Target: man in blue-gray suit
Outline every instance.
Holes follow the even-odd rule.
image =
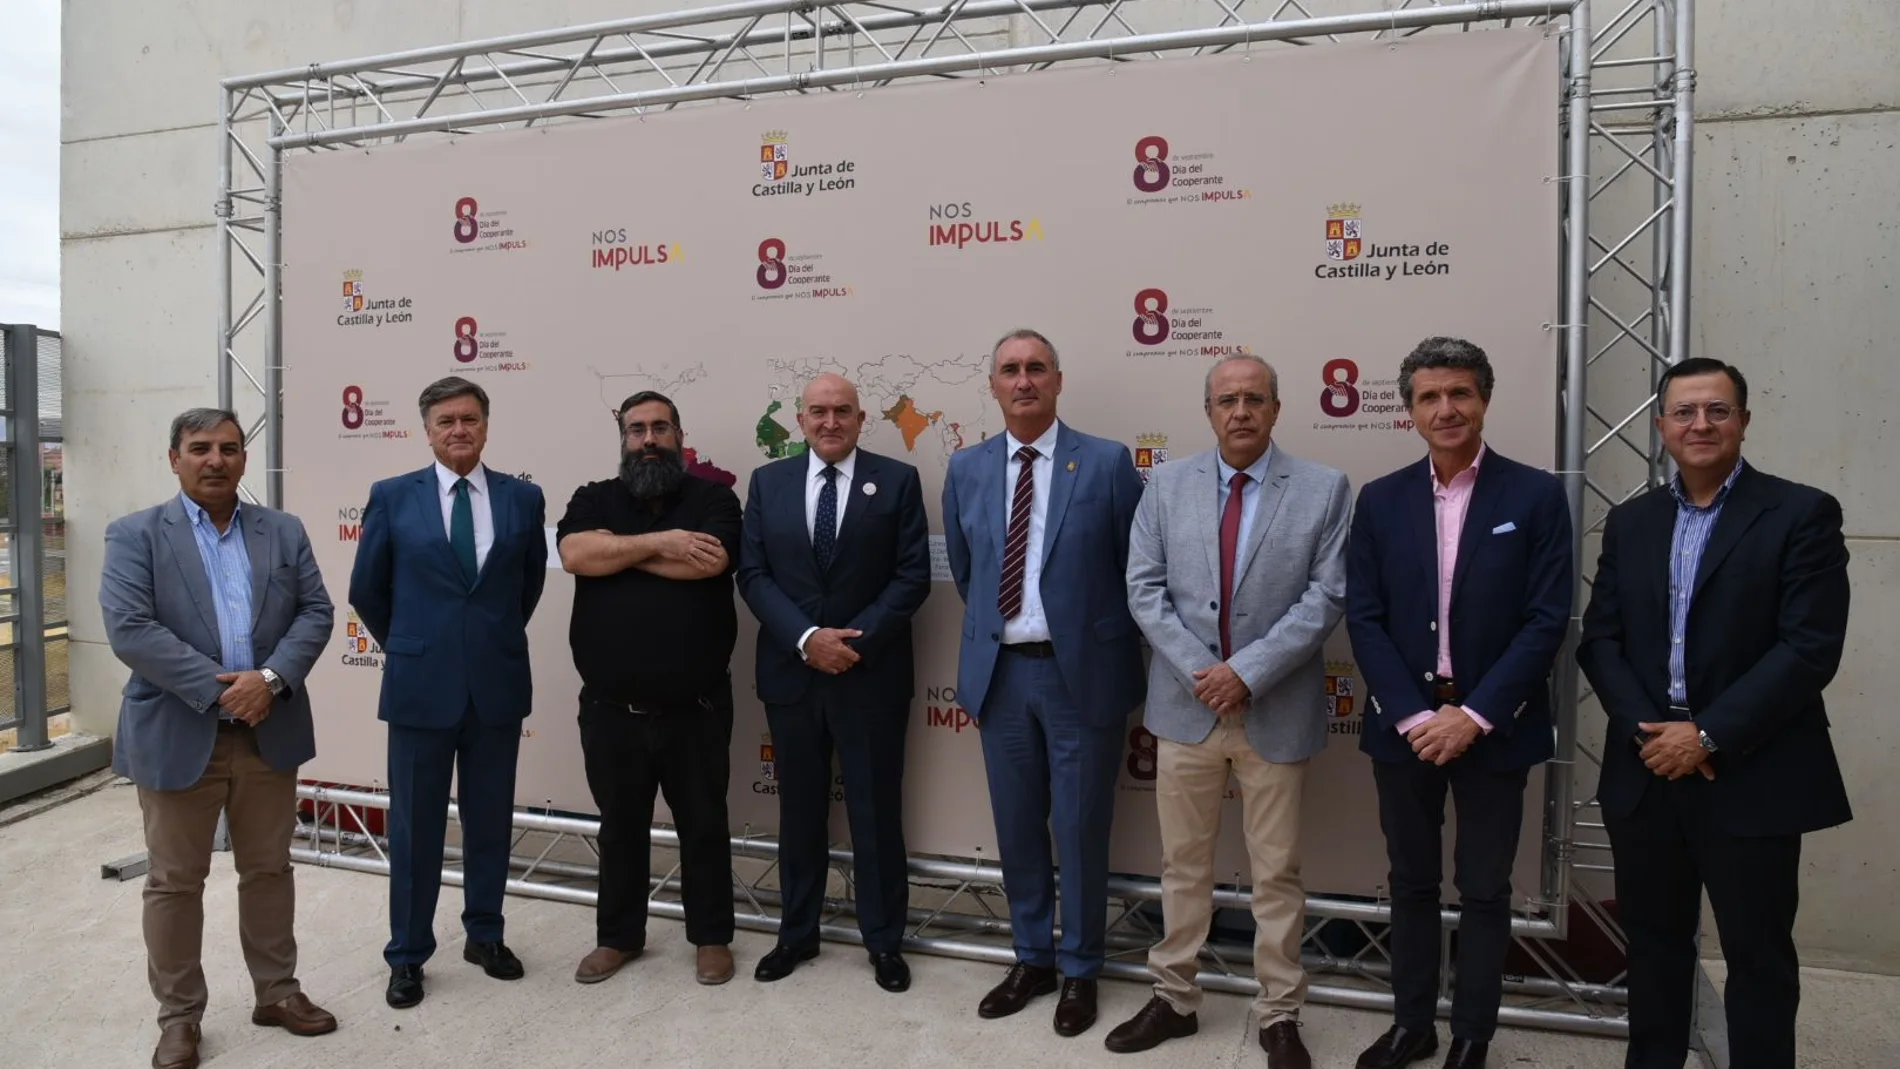
[[[519,979],[524,967],[503,941],[502,901],[507,877],[520,724],[532,709],[532,690],[526,627],[544,588],[547,557],[544,496],[539,487],[482,465],[490,406],[486,391],[468,380],[450,376],[425,387],[418,404],[436,462],[424,469],[378,482],[371,488],[350,583],[350,602],[386,654],[378,716],[389,724],[391,938],[383,954],[392,971],[385,998],[395,1008],[415,1006],[424,996],[422,967],[437,947],[432,925],[439,895],[450,779],[459,775],[457,798],[463,834],[465,959],[499,980]]]
[[[1219,447],[1156,468],[1131,531],[1128,588],[1132,612],[1154,649],[1144,723],[1156,737],[1156,794],[1162,844],[1164,937],[1149,953],[1156,994],[1140,1012],[1110,1032],[1104,1045],[1117,1053],[1143,1050],[1198,1030],[1197,958],[1210,926],[1215,841],[1229,776],[1241,785],[1243,832],[1251,862],[1258,1037],[1272,1069],[1311,1069],[1297,1020],[1307,989],[1300,958],[1304,901],[1300,836],[1302,792],[1309,761],[1327,742],[1321,646],[1343,615],[1350,490],[1344,474],[1291,455],[1271,438],[1280,410],[1276,372],[1256,355],[1238,354],[1214,362],[1204,384],[1204,406]]]
[[[952,455],[943,492],[943,523],[952,575],[965,604],[958,676],[958,697],[979,727],[1018,960],[979,1005],[980,1017],[997,1018],[1017,1013],[1033,998],[1061,989],[1053,1023],[1059,1035],[1074,1036],[1090,1028],[1097,1016],[1097,978],[1104,962],[1109,838],[1116,780],[1128,715],[1141,702],[1146,689],[1138,629],[1128,609],[1124,586],[1129,530],[1143,488],[1126,446],[1078,432],[1056,418],[1062,379],[1057,351],[1042,334],[1027,329],[1010,332],[991,350],[990,386],[1002,410],[1007,433]],[[1051,855],[1051,819],[1061,878],[1062,940],[1058,948],[1053,935],[1057,882]]]
[[[300,520],[283,512],[237,501],[246,457],[241,426],[229,410],[198,408],[172,420],[169,456],[181,493],[163,503],[109,524],[99,598],[110,647],[132,673],[125,687],[114,744],[114,770],[137,784],[149,862],[142,907],[150,986],[160,1006],[161,1037],[151,1063],[159,1069],[189,1069],[197,1064],[201,1020],[209,997],[200,960],[203,930],[203,892],[220,812],[226,813],[238,880],[239,935],[257,996],[252,1021],[307,1036],[335,1030],[336,1018],[309,1002],[297,981],[293,878],[289,853],[295,822],[296,769],[316,754],[310,704],[303,681],[330,636],[334,612]]]

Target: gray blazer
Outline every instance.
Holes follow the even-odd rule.
[[[217,730],[221,645],[212,590],[186,512],[177,496],[163,504],[121,518],[108,525],[99,597],[111,649],[133,671],[124,689],[114,749],[114,771],[151,790],[179,790],[197,783],[207,767]],[[315,756],[315,744],[309,697],[302,684],[331,636],[334,612],[301,520],[282,512],[247,503],[238,510],[252,571],[252,631],[256,668],[270,667],[290,685],[255,731],[260,754],[273,769],[291,769]]]
[[[1348,479],[1337,470],[1291,456],[1276,443],[1260,491],[1247,545],[1238,548],[1236,592],[1230,626],[1235,650],[1228,662],[1253,695],[1244,717],[1247,738],[1255,751],[1270,762],[1289,763],[1307,759],[1324,747],[1326,736],[1322,644],[1342,618],[1346,577],[1345,560],[1351,507]],[[1216,726],[1217,714],[1194,697],[1193,672],[1219,663],[1219,477],[1216,451],[1208,451],[1155,467],[1133,523],[1127,574],[1131,612],[1153,649],[1144,724],[1155,736],[1189,745],[1203,742]]]

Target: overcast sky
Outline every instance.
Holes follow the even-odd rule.
[[[30,323],[52,330],[59,329],[59,256],[60,0],[3,0],[0,15],[0,323]]]

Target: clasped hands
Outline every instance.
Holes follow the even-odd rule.
[[[1406,736],[1419,759],[1442,766],[1462,755],[1483,731],[1476,721],[1459,706],[1444,705],[1437,710],[1430,719],[1414,727]]]
[[[1672,781],[1699,771],[1705,779],[1712,781],[1715,777],[1708,750],[1701,744],[1699,727],[1692,721],[1670,721],[1661,723],[1639,723],[1638,728],[1649,737],[1642,747],[1640,754],[1646,766],[1654,773]]]
[[[1240,715],[1246,711],[1251,697],[1250,690],[1227,663],[1221,662],[1193,672],[1195,698],[1212,709],[1219,716]]]
[[[808,637],[804,646],[805,659],[810,666],[827,674],[838,675],[857,664],[861,658],[858,652],[846,644],[846,640],[860,637],[863,633],[859,629],[842,628],[819,628]]]
[[[260,671],[219,673],[215,678],[219,683],[228,684],[217,700],[217,704],[225,712],[254,728],[268,716],[275,696]]]

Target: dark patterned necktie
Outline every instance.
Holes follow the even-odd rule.
[[[819,496],[814,523],[813,546],[820,571],[828,570],[835,547],[837,520],[837,493],[835,481],[840,472],[835,466],[827,465],[820,473],[824,483]]]
[[[1040,453],[1032,447],[1024,446],[1015,454],[1021,465],[1013,496],[1006,534],[1003,568],[999,588],[998,607],[1004,620],[1011,620],[1020,613],[1022,606],[1030,522],[1034,492],[1033,463]]]

